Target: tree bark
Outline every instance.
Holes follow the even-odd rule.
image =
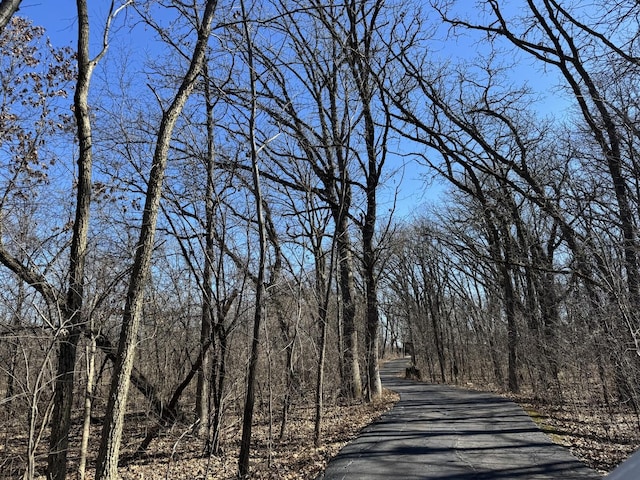
[[[382,390],[378,366],[379,356],[378,346],[380,324],[377,291],[377,253],[374,241],[377,224],[377,192],[382,171],[385,163],[387,147],[386,142],[390,128],[390,118],[387,111],[382,111],[384,120],[378,128],[376,124],[374,100],[383,105],[383,101],[376,96],[376,87],[383,77],[382,71],[373,71],[378,46],[375,40],[375,34],[381,33],[382,23],[377,22],[385,7],[384,1],[349,0],[346,6],[348,22],[346,28],[348,49],[346,55],[362,112],[365,159],[359,162],[365,178],[366,209],[364,213],[364,221],[361,227],[362,234],[364,279],[366,296],[366,333],[365,338],[367,361],[367,395],[369,400],[381,396]]]
[[[92,404],[92,398],[94,393],[95,375],[96,342],[93,336],[90,344],[87,348],[87,370],[83,418],[83,423],[78,474],[79,480],[84,480],[85,476],[90,431],[90,427]]]
[[[264,174],[270,179],[302,192],[310,190],[317,194],[330,208],[337,233],[337,256],[339,260],[339,298],[338,336],[340,340],[340,367],[343,395],[349,398],[361,398],[362,390],[359,357],[358,332],[356,324],[354,265],[349,227],[349,217],[352,198],[350,172],[354,157],[350,137],[353,132],[351,120],[357,114],[351,110],[350,102],[346,100],[351,93],[344,84],[344,64],[342,58],[345,52],[344,38],[333,29],[335,11],[332,7],[314,3],[311,7],[284,15],[285,21],[280,26],[291,42],[294,54],[300,63],[308,66],[302,72],[291,66],[276,63],[259,49],[255,50],[256,55],[273,74],[259,79],[264,90],[261,94],[269,96],[280,108],[267,109],[267,113],[289,130],[320,183],[319,187],[309,187],[307,178],[297,178],[292,182],[285,182],[280,174]],[[291,73],[295,87],[301,74],[307,92],[312,100],[311,109],[309,104],[298,105],[298,99],[288,96],[292,90],[287,73]],[[328,63],[314,53],[316,47],[309,49],[309,42],[317,43],[317,48],[327,50]],[[289,175],[290,168],[279,161],[275,156],[279,171]],[[307,39],[304,32],[311,28]],[[326,38],[327,28],[332,38]],[[343,11],[344,6],[340,5],[337,10]],[[283,155],[287,160],[293,156]],[[290,10],[284,3],[283,8]]]
[[[81,334],[83,319],[82,313],[85,263],[86,257],[92,187],[92,135],[88,103],[89,86],[92,73],[106,46],[96,59],[91,60],[89,56],[89,19],[86,0],[77,0],[78,24],[78,72],[74,102],[74,112],[76,120],[79,145],[77,188],[76,193],[76,207],[70,254],[69,287],[63,311],[62,328],[67,329],[68,334],[64,336],[59,346],[54,409],[52,417],[47,476],[53,480],[62,480],[66,479],[68,439],[71,423],[71,412],[73,401],[73,389],[77,347]]]
[[[210,87],[210,79],[206,63],[203,67],[204,71],[205,95],[207,119],[207,147],[206,170],[205,215],[205,231],[204,266],[202,280],[202,306],[200,339],[201,345],[212,340],[213,283],[214,237],[214,170],[215,160],[213,102]],[[201,367],[198,372],[198,379],[196,393],[196,414],[199,421],[198,433],[207,440],[210,436],[211,386],[212,351],[206,350]]]
[[[173,130],[181,112],[194,87],[202,67],[217,1],[207,0],[202,20],[197,32],[197,40],[188,69],[171,104],[162,116],[152,163],[148,184],[139,239],[136,246],[134,263],[130,279],[123,317],[123,323],[107,406],[96,470],[96,480],[118,480],[118,465],[121,439],[131,374],[134,359],[146,280],[149,273],[163,183]]]
[[[324,257],[324,253],[321,248],[322,242],[322,237],[321,233],[314,243],[314,256],[316,275],[316,294],[318,301],[318,309],[319,331],[318,343],[319,353],[316,380],[315,405],[314,434],[314,444],[316,447],[320,445],[321,437],[321,429],[323,410],[324,372],[326,357],[326,349],[328,326],[327,320],[329,303],[331,296],[331,288],[334,271],[334,262],[336,243],[334,234],[331,246],[331,252],[329,262],[329,270],[327,274],[326,263]]]
[[[21,0],[0,0],[0,34],[1,34],[13,15],[19,8]]]
[[[337,247],[339,262],[339,279],[340,289],[344,348],[342,349],[344,361],[343,394],[352,399],[358,399],[362,397],[362,384],[358,354],[358,339],[356,326],[355,287],[353,272],[353,259],[351,251],[351,244],[347,227],[347,220],[346,215],[339,213],[334,215],[336,225]]]
[[[256,75],[253,57],[253,42],[244,1],[240,0],[242,15],[242,26],[246,44],[247,65],[249,70],[250,80],[251,101],[248,123],[248,130],[254,197],[256,205],[256,215],[259,238],[258,267],[256,282],[256,293],[253,330],[246,386],[246,395],[243,415],[242,434],[238,464],[240,477],[245,479],[249,474],[250,449],[255,399],[255,388],[259,354],[259,337],[261,325],[265,315],[265,277],[267,246],[267,235],[263,207],[263,200],[258,162],[258,149],[255,136],[255,125],[257,109]]]
[[[505,253],[504,261],[500,268],[503,283],[502,285],[504,294],[505,310],[507,321],[508,370],[508,388],[510,392],[515,393],[519,392],[518,371],[518,332],[516,320],[515,304],[515,294],[513,286],[512,277],[510,273],[510,254]],[[510,247],[508,240],[504,246],[506,252]],[[503,232],[504,236],[508,233]]]

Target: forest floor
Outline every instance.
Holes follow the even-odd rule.
[[[640,447],[640,418],[635,414],[625,411],[621,408],[616,411],[603,407],[566,405],[552,405],[529,399],[509,396],[510,399],[520,404],[527,413],[554,442],[568,448],[573,454],[587,465],[603,474],[612,470]]]
[[[253,451],[251,455],[251,479],[314,479],[345,444],[357,436],[358,432],[392,407],[398,399],[398,395],[386,389],[382,398],[370,405],[364,402],[327,406],[324,415],[321,447],[315,447],[313,443],[313,406],[292,409],[284,437],[279,439],[279,425],[274,420],[270,429],[268,418],[259,419],[253,431]],[[637,416],[626,413],[579,409],[572,407],[547,405],[524,398],[510,397],[524,408],[553,441],[569,448],[575,456],[591,467],[603,473],[608,472],[640,446],[640,430]],[[147,452],[119,469],[122,480],[185,479],[236,479],[240,432],[240,421],[229,425],[224,432],[224,449],[220,455],[202,456],[202,440],[192,435],[187,426],[166,432],[152,443]],[[13,432],[5,430],[0,437],[0,479],[20,478],[25,444],[17,429]],[[145,435],[139,422],[144,420],[136,418],[129,423],[123,441],[122,457],[130,456]],[[93,426],[88,480],[94,475],[91,460],[95,458],[100,428]],[[77,458],[71,456],[69,480],[76,478]],[[42,451],[38,464],[41,475],[47,457]],[[70,452],[77,452],[77,438],[73,438]],[[80,432],[74,432],[74,437],[78,437]]]
[[[276,424],[269,433],[269,423],[264,419],[254,429],[254,450],[251,457],[251,479],[314,479],[345,444],[357,436],[358,432],[391,408],[400,397],[393,392],[385,390],[383,398],[371,404],[362,403],[328,406],[324,416],[322,447],[313,447],[313,408],[299,408],[293,411],[283,440],[278,439],[279,429]],[[604,474],[614,468],[640,446],[640,430],[637,416],[627,413],[613,413],[600,409],[550,405],[524,398],[510,398],[518,403],[555,442],[569,448],[574,455],[592,468]],[[240,431],[238,427],[235,432],[227,432],[224,455],[204,459],[201,455],[201,445],[197,439],[179,439],[179,432],[172,433],[152,444],[148,459],[120,468],[123,480],[144,479],[192,479],[205,478],[228,479],[236,478]],[[171,452],[175,448],[173,459],[160,452]]]
[[[314,406],[300,407],[292,409],[283,439],[279,439],[279,424],[274,422],[270,429],[268,418],[261,418],[253,428],[253,438],[250,469],[252,479],[314,479],[326,466],[328,462],[343,446],[356,437],[360,430],[374,421],[393,406],[400,399],[398,394],[385,389],[382,398],[371,403],[361,402],[350,404],[327,406],[323,414],[322,443],[320,447],[314,447]],[[170,479],[174,480],[193,479],[237,479],[237,464],[241,433],[239,423],[227,429],[223,454],[203,458],[201,441],[194,438],[178,440],[178,432],[155,441],[150,448],[147,460],[142,459],[119,469],[122,480],[147,479]],[[159,459],[153,452],[176,451],[171,459],[165,454]]]
[[[326,406],[323,413],[322,445],[314,447],[314,405],[292,407],[283,439],[278,439],[280,426],[276,419],[258,418],[253,428],[250,471],[252,479],[313,479],[325,468],[327,463],[346,443],[355,438],[360,430],[374,421],[395,404],[400,397],[396,393],[386,390],[381,398],[372,403],[360,402]],[[222,452],[217,455],[203,455],[203,441],[194,435],[188,425],[176,426],[153,441],[145,453],[127,461],[144,438],[146,429],[154,426],[146,416],[131,414],[125,426],[119,471],[122,480],[167,480],[237,479],[237,464],[241,433],[240,419],[228,423],[222,434]],[[0,480],[20,479],[25,467],[26,439],[22,422],[8,420],[0,423]],[[68,480],[77,479],[80,426],[79,418],[71,437]],[[86,480],[93,480],[101,427],[92,425]],[[46,438],[49,431],[45,431],[38,449],[36,480],[43,480],[46,463]]]

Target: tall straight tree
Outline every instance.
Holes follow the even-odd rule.
[[[66,479],[66,463],[73,397],[73,388],[77,346],[81,333],[80,326],[83,322],[82,313],[85,261],[86,257],[92,184],[92,138],[88,102],[88,97],[91,75],[99,59],[106,51],[107,45],[106,38],[101,52],[94,60],[89,57],[89,17],[86,0],[77,0],[78,24],[78,47],[77,51],[78,73],[74,102],[74,107],[79,145],[78,168],[78,176],[76,194],[76,208],[70,255],[69,285],[65,307],[65,326],[69,331],[68,337],[60,343],[58,355],[58,373],[56,383],[55,400],[50,441],[50,451],[48,459],[48,476],[52,479]],[[111,5],[112,11],[114,6],[113,1]]]
[[[383,82],[381,76],[388,67],[384,59],[378,58],[381,46],[386,51],[386,45],[379,41],[380,30],[386,21],[386,2],[382,1],[353,0],[348,3],[347,10],[348,21],[346,35],[348,47],[347,56],[350,71],[354,81],[362,113],[364,150],[363,158],[357,156],[364,176],[364,193],[366,197],[366,206],[361,227],[363,247],[363,265],[366,300],[366,320],[365,335],[367,366],[367,394],[369,401],[381,395],[382,387],[379,374],[378,363],[379,358],[378,345],[380,324],[378,307],[377,274],[377,255],[375,240],[377,221],[377,194],[383,169],[387,155],[387,140],[390,129],[389,117],[384,110],[380,130],[376,126],[376,107],[380,108],[382,104],[376,99],[379,82]]]
[[[253,417],[254,412],[256,380],[259,355],[259,335],[262,322],[265,316],[265,278],[267,247],[267,233],[264,210],[258,159],[259,150],[256,137],[257,95],[257,74],[254,61],[254,47],[253,38],[254,32],[251,31],[248,13],[244,0],[241,0],[242,29],[246,50],[246,57],[249,79],[249,88],[250,100],[248,120],[249,157],[251,162],[252,182],[252,187],[256,208],[257,225],[259,238],[258,267],[256,278],[256,294],[248,373],[247,372],[245,402],[243,416],[242,436],[238,463],[240,477],[245,478],[249,473],[249,464]]]
[[[91,127],[88,105],[88,92],[92,73],[98,62],[106,52],[111,21],[120,9],[112,2],[103,36],[103,44],[100,52],[93,60],[89,54],[89,21],[85,0],[77,0],[78,24],[77,78],[74,99],[74,110],[79,151],[77,162],[77,176],[75,213],[70,244],[68,283],[66,294],[60,292],[39,272],[24,264],[19,257],[13,256],[4,245],[0,245],[0,262],[15,273],[24,282],[36,289],[50,306],[51,311],[61,316],[57,323],[59,343],[57,373],[54,393],[55,399],[51,427],[47,477],[54,479],[66,479],[69,430],[71,426],[71,410],[73,403],[73,388],[77,345],[86,320],[83,316],[84,277],[91,198],[92,160]],[[41,85],[63,80],[51,72],[46,80],[40,79]],[[66,54],[58,53],[57,62],[64,62]],[[64,73],[69,68],[59,65],[59,73]],[[13,2],[2,2],[3,10]],[[31,152],[37,152],[38,147],[34,144]],[[25,157],[21,162],[29,161]],[[24,138],[30,138],[28,133]],[[48,124],[43,120],[42,125]]]
[[[109,396],[96,469],[96,479],[118,480],[118,461],[131,372],[132,371],[143,300],[145,284],[149,274],[163,184],[174,127],[200,75],[205,58],[211,27],[218,0],[207,0],[204,4],[204,9],[201,20],[196,26],[196,40],[187,70],[179,85],[178,89],[167,109],[163,111],[149,175],[140,233],[135,252],[135,257],[128,288],[118,349]]]
[[[212,340],[213,308],[213,282],[215,251],[214,226],[215,210],[215,196],[214,175],[215,157],[214,134],[215,121],[214,116],[214,102],[211,91],[211,80],[206,63],[203,72],[206,113],[207,147],[205,163],[206,169],[205,210],[205,218],[204,263],[202,279],[202,284],[201,345],[205,345]],[[198,372],[196,395],[196,414],[200,422],[199,430],[201,435],[208,439],[210,435],[210,422],[211,358],[211,353],[209,347],[204,354],[203,362]]]
[[[267,73],[258,78],[261,106],[293,141],[270,147],[272,161],[271,169],[263,173],[275,181],[301,192],[312,191],[331,212],[335,230],[338,261],[338,282],[341,299],[341,324],[337,327],[342,335],[340,349],[341,361],[342,393],[348,398],[358,398],[362,396],[356,304],[355,264],[353,256],[352,223],[353,182],[351,176],[354,169],[353,120],[359,116],[349,99],[354,88],[345,77],[347,70],[342,39],[332,34],[325,26],[343,7],[335,4],[305,6],[297,1],[283,1],[277,5],[278,12],[269,26],[278,32],[273,38],[283,42],[278,55],[273,55],[273,45],[256,48],[256,60],[263,64]],[[295,164],[299,162],[307,162],[315,177],[310,184]]]
[[[345,92],[345,101],[352,105],[351,109],[358,115],[351,120],[352,136],[352,150],[355,164],[359,167],[358,175],[354,175],[354,184],[360,188],[365,199],[363,211],[359,225],[362,237],[362,260],[366,305],[365,338],[367,366],[367,394],[369,399],[379,396],[382,390],[378,368],[378,347],[380,324],[378,297],[378,252],[376,235],[383,235],[383,230],[378,223],[378,194],[388,154],[389,140],[392,129],[383,86],[395,80],[393,76],[395,58],[393,52],[397,51],[410,52],[416,45],[414,39],[419,25],[417,14],[405,15],[406,4],[402,2],[388,2],[380,0],[350,0],[344,4],[337,3],[332,9],[317,4],[318,16],[335,43],[340,46],[338,53],[344,60],[345,66],[343,82],[353,90]]]
[[[344,344],[342,349],[344,394],[357,398],[362,394],[359,362],[358,329],[355,304],[355,287],[352,264],[354,251],[350,228],[353,222],[360,227],[362,238],[362,260],[366,299],[365,318],[365,336],[367,364],[367,391],[370,399],[381,393],[378,365],[378,344],[379,318],[377,294],[378,254],[376,243],[380,227],[377,223],[378,193],[387,156],[390,126],[382,85],[393,81],[389,74],[395,61],[393,50],[405,51],[413,47],[418,17],[399,14],[404,7],[403,2],[391,3],[379,1],[355,0],[346,2],[280,2],[276,20],[270,23],[278,33],[275,37],[283,42],[274,58],[273,48],[262,48],[260,60],[269,66],[270,75],[262,84],[265,109],[297,143],[288,145],[289,151],[273,149],[278,171],[273,176],[290,175],[297,170],[286,167],[286,162],[305,160],[310,163],[320,186],[315,190],[332,211],[336,231],[340,290],[342,298]],[[354,212],[354,198],[358,199],[364,197],[362,212]],[[291,177],[291,183],[299,182]]]

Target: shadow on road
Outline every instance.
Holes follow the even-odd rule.
[[[596,472],[583,465],[564,448],[554,444],[515,403],[488,393],[474,391],[443,385],[433,385],[401,379],[408,361],[400,358],[386,363],[380,372],[383,384],[401,395],[400,402],[376,422],[363,430],[357,439],[345,447],[331,462],[319,479],[331,480],[340,479],[459,479],[529,479],[533,480],[554,479],[572,480],[601,478]]]

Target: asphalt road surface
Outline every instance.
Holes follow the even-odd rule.
[[[318,478],[325,480],[390,479],[495,480],[601,479],[600,475],[580,462],[566,449],[551,442],[517,404],[492,394],[441,385],[433,385],[404,380],[401,376],[408,365],[407,359],[389,361],[382,369],[381,375],[384,386],[399,393],[402,397],[395,407],[361,432],[358,438],[343,448]]]

